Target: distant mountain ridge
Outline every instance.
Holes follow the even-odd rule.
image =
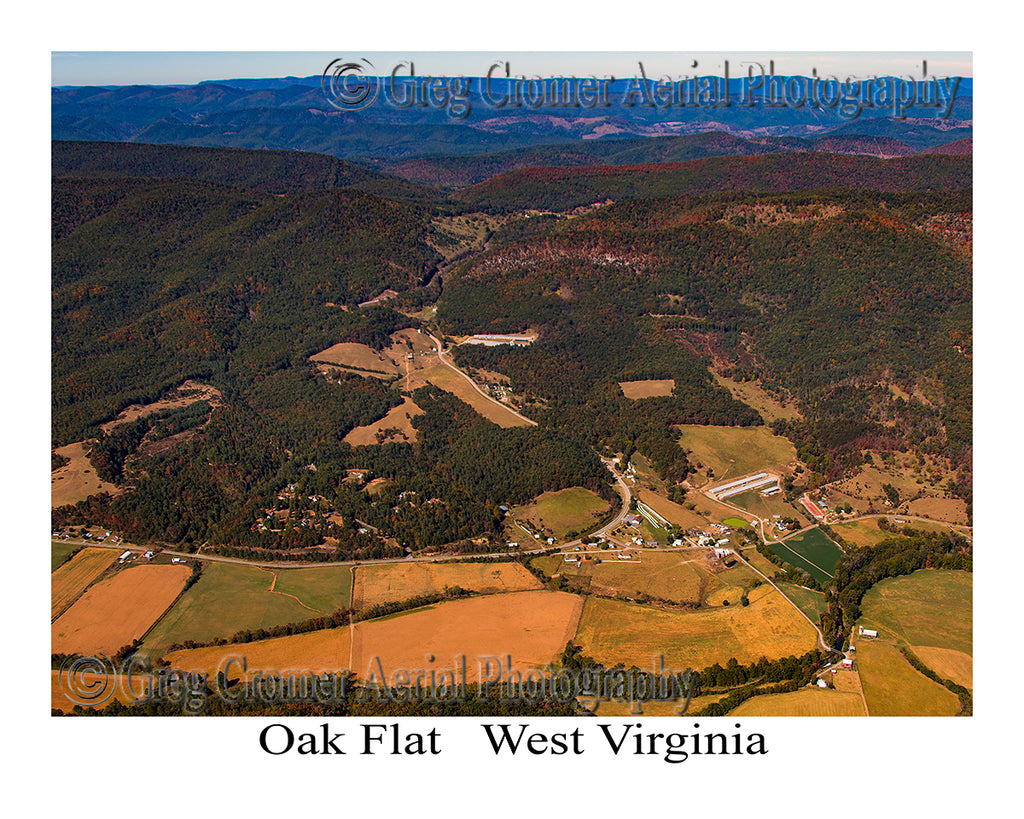
[[[607,106],[561,106],[497,105],[512,88],[508,80],[497,78],[485,94],[481,78],[471,78],[465,98],[469,108],[463,119],[453,115],[453,107],[417,104],[402,108],[382,102],[392,85],[388,80],[378,101],[361,111],[335,109],[324,93],[319,75],[301,78],[211,81],[187,86],[60,87],[51,89],[51,131],[53,139],[111,141],[310,151],[377,165],[436,154],[467,155],[578,141],[598,141],[719,131],[742,137],[821,137],[831,134],[855,134],[889,138],[921,149],[972,136],[973,86],[970,78],[962,78],[946,119],[929,109],[910,108],[905,119],[892,118],[885,109],[866,107],[853,119],[832,108],[768,105],[754,94],[747,106],[738,98],[740,79],[729,80],[729,106],[704,105],[648,106],[630,90],[635,80],[620,79],[608,85],[609,101]]]

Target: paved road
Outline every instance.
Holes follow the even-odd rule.
[[[473,389],[484,398],[499,407],[509,412],[530,425],[537,426],[537,422],[526,417],[508,405],[501,402],[497,401],[480,388],[470,376],[445,358],[442,342],[430,333],[426,333],[436,346],[436,351],[439,362],[469,382]]]

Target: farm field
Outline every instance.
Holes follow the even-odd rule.
[[[424,413],[409,397],[405,396],[402,404],[391,409],[385,416],[374,423],[351,430],[343,440],[353,446],[367,446],[380,444],[389,441],[404,441],[415,442],[417,438],[417,430],[412,426],[411,418]]]
[[[171,667],[186,672],[205,672],[212,678],[232,657],[244,658],[249,675],[258,671],[295,672],[338,672],[349,668],[350,652],[350,629],[346,626],[265,640],[175,651],[166,655]],[[231,678],[241,677],[239,664],[232,664],[229,669]]]
[[[366,345],[355,343],[338,343],[310,357],[313,363],[334,365],[344,369],[354,371],[358,374],[365,376],[390,377],[399,375],[399,367],[392,358],[383,353],[379,353]]]
[[[933,671],[966,687],[972,688],[973,608],[972,574],[968,572],[924,569],[910,575],[883,580],[867,591],[862,602],[863,617],[860,622],[879,631],[881,635],[892,639],[899,645],[906,645]],[[861,639],[857,644],[859,649],[866,641]]]
[[[837,534],[857,547],[873,546],[887,538],[892,537],[891,533],[885,532],[878,528],[878,518],[873,518],[842,523],[830,524]]]
[[[823,593],[785,582],[777,582],[778,587],[783,593],[788,598],[815,623],[820,622],[820,617],[826,610],[825,598]]]
[[[441,363],[434,363],[417,371],[407,385],[408,389],[413,389],[417,381],[426,381],[452,394],[472,407],[482,416],[504,428],[531,425],[507,409],[478,393],[466,379]]]
[[[70,606],[86,588],[118,560],[118,552],[112,549],[84,548],[70,561],[53,571],[51,575],[51,619],[56,618]]]
[[[763,470],[778,464],[787,464],[796,460],[796,452],[791,442],[775,434],[766,427],[738,427],[681,425],[676,427],[682,433],[678,443],[690,452],[689,460],[703,474],[710,467],[713,471],[714,477],[710,483],[716,483],[729,478]]]
[[[820,717],[865,716],[862,699],[858,694],[827,689],[807,688],[795,692],[757,696],[747,700],[729,712],[729,716],[741,717],[766,716],[799,717],[803,716]]]
[[[574,633],[583,601],[579,597],[561,592],[531,591],[456,600],[381,619],[357,623],[352,629],[355,641],[350,645],[347,627],[242,644],[176,651],[166,656],[172,667],[184,670],[204,670],[211,674],[230,656],[245,656],[249,669],[311,671],[350,669],[363,679],[381,672],[388,677],[396,670],[432,669],[438,672],[454,667],[456,656],[467,656],[467,682],[478,679],[478,658],[511,655],[513,669],[544,668],[559,654]],[[432,663],[426,659],[429,654],[437,659]]]
[[[177,597],[190,575],[190,569],[180,565],[140,565],[127,568],[91,587],[51,625],[51,653],[112,654],[123,646],[141,638]]]
[[[582,532],[595,526],[610,507],[608,503],[593,492],[581,487],[571,487],[559,491],[542,493],[531,504],[513,510],[514,516],[531,523],[538,529],[549,533],[557,539],[564,539],[569,532]]]
[[[709,559],[709,552],[698,550],[683,552],[658,552],[638,550],[640,561],[621,561],[611,555],[593,569],[590,591],[606,594],[615,594],[631,597],[647,594],[653,597],[674,602],[700,604],[708,593],[724,585],[710,569],[713,559]]]
[[[660,396],[670,396],[674,387],[674,379],[668,379],[656,380],[652,379],[638,381],[618,382],[625,397],[632,400]]]
[[[856,661],[870,716],[951,716],[958,713],[960,706],[958,697],[944,687],[919,673],[905,660],[896,647],[884,641],[860,640],[857,644]]]
[[[51,541],[51,573],[55,570],[69,559],[72,553],[79,548],[79,544],[74,544],[63,541]]]
[[[792,536],[782,543],[768,543],[769,548],[782,559],[807,572],[822,584],[827,583],[833,575],[836,561],[842,556],[842,551],[819,528],[814,528],[800,534]]]
[[[282,570],[274,571],[236,564],[215,562],[206,565],[200,578],[147,635],[143,650],[152,656],[160,656],[170,645],[188,640],[201,641],[230,637],[240,631],[271,627],[331,614],[339,608],[347,608],[350,594],[351,574],[348,567],[320,567]]]
[[[794,518],[800,521],[801,515],[785,499],[781,492],[771,496],[765,496],[758,490],[732,495],[727,499],[729,503],[741,508],[753,515],[767,520],[774,515]]]
[[[467,656],[467,681],[478,680],[477,658],[511,655],[513,669],[545,668],[564,648],[576,630],[583,602],[576,594],[538,590],[455,600],[396,616],[356,623],[353,650],[353,671],[364,678],[377,658],[386,676],[396,669],[451,668],[456,656]],[[427,654],[437,657],[434,666],[427,666]]]
[[[650,668],[653,656],[664,655],[666,667],[700,669],[718,662],[724,664],[733,656],[741,663],[755,662],[763,656],[770,659],[804,653],[816,645],[816,632],[778,592],[766,584],[749,593],[750,605],[689,612],[671,611],[598,597],[587,598],[574,642],[582,647],[584,653],[607,665],[621,662],[628,666],[635,664],[641,669]]]
[[[352,600],[355,611],[380,603],[406,600],[415,596],[439,593],[447,586],[457,586],[473,591],[488,593],[541,589],[541,582],[525,568],[517,563],[481,563],[459,562],[447,564],[421,563],[398,563],[361,566],[355,570],[355,588]]]
[[[116,485],[102,480],[98,477],[87,456],[87,441],[69,444],[53,451],[69,459],[69,463],[58,469],[51,472],[51,508],[76,503],[100,492],[107,492],[113,495],[120,491]]]
[[[739,382],[725,377],[711,370],[712,374],[717,382],[728,389],[736,398],[756,410],[768,425],[776,419],[795,419],[801,417],[795,402],[784,404],[773,398],[754,381]]]

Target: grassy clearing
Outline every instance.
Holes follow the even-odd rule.
[[[788,598],[815,623],[819,623],[821,615],[826,611],[826,601],[823,593],[789,583],[781,582],[777,586],[783,593]]]
[[[310,357],[311,361],[322,364],[329,364],[358,371],[363,375],[373,374],[390,376],[399,375],[399,368],[393,359],[384,353],[380,353],[365,345],[354,343],[339,343]]]
[[[338,566],[276,570],[277,577],[274,587],[274,593],[293,596],[310,609],[309,617],[316,617],[319,613],[330,614],[339,609],[348,608],[351,596],[352,574],[350,567]]]
[[[899,511],[904,514],[926,516],[937,520],[959,525],[967,524],[966,507],[962,500],[949,497],[942,487],[954,474],[946,460],[941,458],[910,453],[882,454],[867,452],[865,465],[853,476],[830,486],[828,495],[835,503],[848,502],[860,513],[894,511],[887,501],[887,496],[882,486],[887,483],[898,492],[901,503]]]
[[[732,716],[741,717],[764,716],[805,717],[867,716],[864,711],[862,699],[858,694],[827,689],[809,688],[789,693],[758,696],[745,701],[728,713]]]
[[[738,382],[720,375],[712,370],[712,375],[719,384],[725,387],[739,400],[756,410],[762,417],[766,424],[781,418],[794,419],[801,417],[794,401],[783,403],[774,398],[764,390],[754,381]]]
[[[750,592],[750,605],[689,612],[670,611],[598,597],[587,598],[575,640],[587,655],[610,666],[622,661],[627,667],[634,664],[641,668],[649,668],[654,657],[663,655],[667,667],[700,669],[718,662],[724,664],[733,656],[741,663],[755,662],[763,656],[771,659],[804,653],[816,645],[816,632],[777,591],[766,584]]]
[[[842,523],[831,524],[837,534],[850,543],[858,547],[873,546],[893,535],[878,528],[878,518],[873,518]]]
[[[207,401],[212,406],[223,406],[223,397],[219,390],[211,386],[192,381],[186,381],[171,396],[146,405],[131,405],[120,413],[116,419],[101,425],[101,429],[106,433],[119,426],[130,423],[140,418],[153,414],[182,408],[201,401]]]
[[[660,396],[670,396],[674,387],[674,379],[618,382],[625,397],[632,400]]]
[[[88,458],[88,442],[83,441],[70,444],[55,450],[56,453],[69,459],[68,463],[51,473],[51,508],[76,503],[92,495],[104,492],[114,495],[121,491],[116,485],[102,480],[98,477]]]
[[[600,520],[609,509],[609,504],[593,492],[581,487],[572,487],[558,491],[543,493],[527,506],[518,508],[513,512],[515,516],[531,523],[537,528],[558,539],[564,538],[569,531],[581,532],[591,528]]]
[[[944,687],[922,675],[909,664],[894,645],[883,641],[860,640],[858,644],[856,660],[870,716],[950,716],[958,713],[960,706],[958,697]]]
[[[270,591],[275,572],[250,566],[217,562],[206,565],[202,575],[146,637],[144,648],[151,655],[160,656],[170,645],[188,640],[206,641],[218,638],[229,638],[241,630],[253,630],[302,621],[333,612],[338,606],[331,607],[328,611],[318,611],[286,594]],[[304,587],[313,600],[325,592],[325,587],[333,585],[337,591],[337,599],[341,599],[349,570],[346,566],[321,568],[285,570],[281,573],[290,575],[286,582],[288,588]],[[301,575],[305,572],[326,573],[314,575],[306,582]],[[334,579],[326,581],[330,569],[337,573]]]
[[[807,572],[820,583],[825,584],[833,577],[836,562],[843,554],[839,547],[818,528],[814,528],[789,538],[784,543],[768,543],[769,548],[782,559]]]
[[[343,440],[353,446],[370,446],[392,441],[401,441],[416,442],[417,432],[410,419],[425,412],[406,395],[402,404],[391,409],[384,417],[369,425],[355,428],[347,434]]]
[[[873,586],[864,596],[861,606],[863,613],[862,623],[876,629],[900,643],[914,647],[929,646],[957,651],[967,655],[972,655],[973,611],[972,573],[923,569],[906,576],[885,579]]]
[[[483,563],[461,562],[445,564],[421,563],[398,563],[361,566],[357,568],[353,605],[356,610],[380,603],[406,600],[416,596],[440,593],[447,586],[456,586],[482,593],[495,593],[541,589],[541,582],[519,563]]]
[[[712,469],[715,483],[725,479],[763,470],[776,465],[787,464],[796,460],[796,452],[791,442],[775,434],[766,427],[739,427],[682,425],[677,427],[681,432],[680,445],[690,451],[689,459],[703,475],[708,468]]]
[[[139,565],[127,568],[92,586],[63,614],[51,625],[51,649],[52,653],[114,654],[123,646],[141,638],[177,597],[190,575],[190,569],[181,565]]]
[[[67,609],[83,592],[92,583],[118,560],[117,550],[96,548],[84,548],[70,561],[61,566],[51,574],[51,618],[55,618]]]
[[[76,544],[72,544],[64,541],[51,541],[51,573],[70,559],[72,553],[80,547]]]
[[[755,490],[728,497],[728,502],[756,516],[766,520],[775,515],[800,519],[800,514],[785,499],[781,493],[770,496],[763,496],[759,490]]]

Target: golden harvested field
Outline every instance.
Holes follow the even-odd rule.
[[[379,603],[407,600],[412,597],[442,592],[445,586],[459,586],[468,590],[486,593],[492,593],[539,589],[542,585],[534,575],[518,563],[480,563],[460,562],[447,564],[421,563],[396,563],[360,566],[356,568],[353,606],[357,610]]]
[[[423,414],[423,410],[414,403],[410,398],[405,396],[402,404],[391,409],[384,417],[372,424],[354,429],[347,434],[343,440],[353,446],[369,446],[395,440],[413,442],[417,440],[417,432],[411,424],[411,418],[418,415]]]
[[[185,381],[172,396],[146,405],[131,405],[120,413],[116,419],[101,425],[101,429],[106,433],[117,427],[149,415],[170,410],[182,408],[201,401],[207,401],[213,406],[223,405],[223,399],[220,391],[211,386],[193,381]]]
[[[395,361],[389,356],[384,353],[379,353],[368,346],[356,343],[339,343],[310,357],[311,361],[321,364],[328,364],[355,371],[359,374],[366,376],[373,375],[389,377],[399,375],[399,369]]]
[[[911,501],[906,507],[908,514],[917,516],[926,517],[955,524],[966,525],[969,521],[966,509],[966,503],[959,498],[927,497]]]
[[[729,712],[729,716],[741,717],[770,716],[799,717],[803,716],[820,717],[865,716],[862,699],[858,694],[827,689],[807,688],[795,692],[757,696],[747,700]]]
[[[951,716],[957,714],[960,708],[958,697],[944,687],[916,671],[904,658],[895,646],[881,640],[859,640],[856,660],[870,716]]]
[[[131,681],[119,675],[114,690],[110,691],[108,686],[113,684],[113,679],[93,673],[76,674],[70,682],[66,674],[62,679],[59,669],[52,669],[51,674],[51,707],[69,714],[77,703],[90,708],[88,696],[92,695],[97,708],[101,708],[115,698],[125,705],[133,705],[148,689],[148,677],[132,677]],[[68,694],[75,695],[77,699],[70,699]]]
[[[950,680],[969,689],[973,689],[973,659],[971,655],[956,650],[929,646],[914,646],[910,649],[925,665],[937,674],[940,678]]]
[[[681,425],[676,428],[682,433],[679,444],[690,451],[689,461],[703,474],[707,468],[713,469],[714,479],[710,483],[715,484],[729,478],[736,477],[796,461],[797,454],[791,441],[774,434],[768,427],[741,427]]]
[[[452,669],[456,655],[467,656],[467,682],[479,679],[481,658],[511,656],[512,669],[544,668],[559,655],[576,630],[583,604],[581,597],[569,593],[546,591],[527,591],[449,601],[405,614],[356,624],[353,651],[353,670],[364,679],[378,664],[387,678],[397,669]],[[432,664],[427,659],[428,654],[436,658]]]
[[[68,562],[59,567],[51,575],[51,619],[56,618],[72,604],[84,590],[118,559],[118,552],[112,549],[86,548],[80,551]]]
[[[98,477],[87,456],[87,442],[76,442],[55,450],[56,453],[69,459],[69,463],[51,473],[51,508],[79,502],[94,494],[107,492],[113,495],[120,491],[116,485],[102,480]]]
[[[575,631],[582,605],[581,597],[560,592],[532,591],[455,600],[395,616],[354,624],[354,645],[349,643],[350,628],[332,629],[250,643],[171,652],[166,658],[174,668],[186,671],[204,671],[212,675],[231,656],[245,657],[249,670],[304,671],[338,671],[351,668],[363,680],[382,672],[388,680],[396,670],[452,670],[458,655],[467,656],[466,678],[469,683],[479,678],[480,658],[512,656],[512,669],[544,668],[560,653]]]
[[[192,572],[188,567],[181,565],[141,565],[128,568],[93,586],[51,625],[51,653],[112,654],[121,647],[141,638],[177,597]]]
[[[703,550],[691,550],[675,552],[661,552],[638,550],[640,561],[620,561],[610,555],[593,568],[590,590],[598,593],[622,595],[633,598],[645,593],[659,599],[675,602],[700,604],[707,598],[720,606],[722,598],[730,598],[730,603],[738,601],[742,593],[739,584],[755,575],[744,567],[717,572],[713,568],[719,565],[710,552]]]
[[[530,426],[530,423],[520,418],[499,403],[482,395],[475,390],[468,380],[442,363],[434,363],[418,371],[413,378],[424,380],[450,393],[471,406],[481,415],[502,427]],[[413,389],[413,382],[409,382],[408,388]]]
[[[764,655],[770,659],[805,653],[817,644],[815,629],[776,591],[766,584],[749,593],[750,605],[684,612],[667,610],[596,597],[587,599],[574,642],[582,646],[584,653],[607,665],[623,662],[627,667],[634,664],[641,668],[650,668],[653,656],[664,655],[666,667],[677,669],[692,668],[699,669],[718,662],[724,664],[733,656],[742,664],[754,662]]]
[[[165,655],[171,667],[186,672],[205,672],[212,678],[219,670],[228,666],[229,658],[244,658],[248,675],[260,671],[293,672],[338,672],[349,668],[350,654],[350,627],[342,627],[259,641],[176,651]],[[242,677],[240,659],[228,668],[230,678]]]
[[[734,397],[756,410],[768,424],[780,418],[789,419],[796,419],[802,417],[794,400],[784,404],[772,397],[755,382],[738,382],[720,375],[712,370],[715,380],[730,391]]]
[[[633,400],[651,397],[671,395],[674,388],[674,379],[650,380],[618,382],[625,397]]]

